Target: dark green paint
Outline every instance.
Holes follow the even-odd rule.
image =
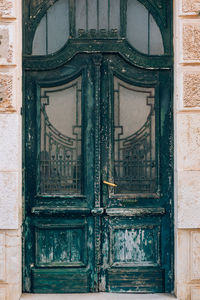
[[[171,36],[171,7],[167,1],[141,0],[155,18],[161,29],[165,46],[165,56],[148,56],[139,53],[131,47],[125,39],[125,9],[126,1],[121,1],[121,39],[75,39],[75,22],[73,12],[73,1],[70,0],[71,25],[70,30],[72,36],[61,50],[55,54],[42,57],[31,57],[29,41],[24,42],[24,69],[25,73],[23,113],[24,135],[24,185],[23,257],[23,288],[24,292],[49,293],[79,293],[103,291],[144,293],[153,292],[171,292],[173,288],[173,147],[172,131],[173,127],[172,107]],[[128,83],[137,86],[154,87],[156,91],[156,150],[157,172],[157,192],[152,194],[116,195],[106,186],[102,184],[103,180],[113,181],[113,75]],[[40,133],[40,88],[61,85],[82,75],[82,83],[83,169],[83,192],[79,195],[41,195],[38,189],[38,164]],[[40,2],[37,8],[34,1],[29,3],[29,11],[24,5],[25,37],[32,39],[34,30],[50,4],[49,0]],[[135,236],[133,247],[128,247],[126,235]],[[31,24],[30,15],[35,15],[35,24]],[[148,246],[140,239],[143,234]],[[128,257],[136,255],[135,261]],[[123,258],[119,259],[123,248]],[[39,8],[42,10],[39,17]],[[140,242],[136,243],[137,237]]]
[[[165,54],[161,56],[150,56],[140,53],[131,46],[126,40],[126,22],[127,0],[120,0],[120,31],[119,35],[111,32],[95,32],[91,31],[80,33],[78,37],[76,35],[75,12],[75,1],[71,0],[69,2],[69,19],[70,35],[64,47],[54,54],[43,56],[31,56],[32,46],[35,31],[39,23],[49,7],[51,7],[57,0],[50,1],[52,0],[39,1],[39,3],[29,0],[24,0],[24,6],[23,21],[25,25],[24,28],[24,56],[23,63],[25,69],[48,70],[63,65],[78,53],[83,52],[88,53],[99,52],[120,53],[126,60],[135,65],[140,67],[152,69],[153,68],[163,68],[167,69],[171,68],[173,63],[172,58],[172,27],[171,23],[172,9],[172,4],[167,1],[143,0],[139,0],[149,11],[155,19],[161,31],[164,44]]]

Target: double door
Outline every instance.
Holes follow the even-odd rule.
[[[48,71],[26,71],[25,119],[25,184],[24,251],[24,291],[40,293],[79,293],[105,291],[110,292],[171,292],[173,276],[172,241],[172,141],[171,132],[172,126],[171,103],[171,75],[169,71],[147,70],[135,67],[116,54],[94,54],[78,54],[62,67]]]

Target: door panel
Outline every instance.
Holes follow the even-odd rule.
[[[171,273],[170,241],[171,229],[169,224],[171,207],[170,203],[172,196],[167,178],[169,179],[169,167],[165,163],[171,161],[170,153],[165,150],[160,155],[161,143],[167,140],[170,145],[170,137],[168,129],[172,126],[170,116],[170,74],[166,72],[140,70],[129,65],[119,57],[110,55],[105,57],[103,67],[104,84],[102,88],[102,136],[102,181],[110,182],[118,185],[114,187],[104,184],[102,186],[102,201],[105,208],[105,214],[103,218],[102,241],[102,250],[101,289],[114,292],[160,292],[167,291],[169,287],[169,277]],[[163,91],[164,79],[165,81],[165,97]]]
[[[106,263],[105,273],[106,290],[114,292],[163,292],[164,290],[164,271],[161,266],[161,239],[160,232],[161,222],[160,218],[150,217],[126,217],[124,216],[118,217],[112,216],[114,217],[106,217],[104,221],[105,228],[103,232],[107,232],[104,238],[104,247],[108,248],[106,252],[110,254]]]
[[[91,255],[91,251],[88,251],[88,243],[92,241],[89,231],[93,226],[91,218],[86,218],[82,217],[76,218],[70,217],[60,218],[36,219],[34,223],[35,235],[35,264],[32,270],[32,291],[38,293],[53,293],[60,292],[58,293],[75,292],[90,292],[90,273],[89,269],[90,261],[88,255]]]
[[[113,104],[114,116],[114,180],[117,185],[116,189],[114,191],[115,194],[150,193],[156,192],[156,185],[155,138],[155,88],[139,87],[128,84],[114,76],[114,102]]]
[[[81,132],[82,128],[81,115],[81,76],[75,80],[63,85],[55,87],[41,88],[41,104],[40,111],[41,127],[40,156],[40,163],[39,192],[42,194],[81,194],[82,190],[82,152],[82,141]]]
[[[171,176],[171,128],[170,71],[148,70],[135,67],[116,54],[102,54],[80,54],[58,69],[42,72],[26,72],[26,130],[25,134],[26,144],[25,158],[26,162],[26,219],[24,223],[25,237],[24,283],[25,291],[41,293],[60,293],[109,291],[114,292],[156,292],[171,291],[171,212],[172,189],[170,180]],[[118,185],[115,187],[105,184],[105,182]]]
[[[69,63],[58,70],[47,72],[27,72],[26,107],[26,163],[27,167],[25,175],[27,185],[26,194],[26,219],[24,223],[25,237],[25,253],[24,284],[25,290],[29,292],[44,293],[87,292],[94,290],[95,267],[94,262],[94,217],[90,214],[94,204],[94,127],[93,113],[94,109],[94,85],[92,59],[86,54],[75,58]]]

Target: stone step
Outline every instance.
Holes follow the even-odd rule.
[[[86,294],[23,294],[20,300],[123,300],[167,300],[178,299],[174,296],[169,294],[137,294],[107,293],[90,293]]]

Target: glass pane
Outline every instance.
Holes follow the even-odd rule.
[[[91,29],[97,29],[97,1],[93,0],[88,0],[88,27],[89,31]]]
[[[156,55],[160,55],[164,54],[164,50],[162,36],[159,28],[151,14],[148,11],[139,1],[135,0],[127,0],[127,38],[130,43],[134,48],[143,53],[147,54]]]
[[[156,177],[155,158],[155,111],[154,107],[155,97],[155,93],[154,88],[146,88],[129,85],[114,77],[114,181],[117,185],[114,192],[118,194],[131,193],[148,193],[155,192]]]
[[[164,50],[163,45],[161,33],[158,26],[157,25],[153,17],[150,14],[150,54],[154,55],[155,54],[164,54]]]
[[[32,55],[44,55],[53,53],[59,50],[66,42],[69,36],[69,13],[68,0],[59,0],[51,7],[50,7],[45,15],[41,20],[36,30],[35,35],[33,40]]]
[[[45,55],[47,54],[46,41],[46,15],[45,15],[40,22],[36,30],[35,35],[33,40],[32,53],[34,55]]]
[[[110,0],[110,15],[109,26],[109,30],[116,29],[119,31],[120,27],[120,0]]]
[[[66,42],[68,38],[69,34],[69,15],[68,0],[58,0],[48,11],[48,54],[53,53],[57,51],[62,48],[62,47]]]
[[[41,134],[40,157],[40,192],[50,194],[66,194],[81,193],[81,78],[80,78],[70,83],[59,87],[47,88],[41,88]]]
[[[128,0],[127,5],[127,38],[131,45],[139,51],[143,53],[148,53],[148,12],[146,8],[136,0]]]
[[[99,3],[99,29],[106,29],[107,32],[108,30],[108,0],[100,0]]]
[[[86,30],[86,0],[76,0],[76,25],[77,33],[80,29],[85,30]]]
[[[116,36],[119,31],[120,25],[120,0],[76,0],[76,5],[75,9],[76,13],[76,32],[79,37],[81,36],[85,37],[86,35],[91,38],[94,38],[95,36],[102,37],[109,36],[110,31],[112,36]]]

